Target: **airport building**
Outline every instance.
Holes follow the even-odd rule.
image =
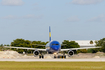
[[[95,41],[97,40],[73,40],[76,42],[81,46],[79,47],[97,47],[94,45],[96,45]],[[73,41],[71,40],[70,40],[68,41]]]

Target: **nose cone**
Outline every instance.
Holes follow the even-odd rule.
[[[60,47],[58,46],[52,46],[52,49],[57,51],[57,49],[58,51]]]

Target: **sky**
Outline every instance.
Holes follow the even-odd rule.
[[[105,37],[105,0],[0,0],[0,44],[10,44],[14,40],[18,38],[20,39],[21,38],[26,40],[35,41],[45,41],[43,42],[49,41],[49,26],[51,26],[51,30],[52,40],[56,40],[60,42],[60,43],[64,40],[97,40],[101,39]]]

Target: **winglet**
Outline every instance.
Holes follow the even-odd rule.
[[[49,25],[49,41],[51,41],[51,30]]]

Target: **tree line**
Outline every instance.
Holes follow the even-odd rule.
[[[31,41],[23,39],[15,39],[14,41],[13,39],[13,43],[12,41],[10,45],[6,45],[8,46],[19,47],[23,47],[34,48],[38,48],[45,49],[45,47],[43,46],[39,46],[42,45],[45,45],[49,42],[35,41]],[[95,49],[90,49],[86,50],[86,49],[81,50],[77,50],[76,53],[95,53],[99,51],[104,52],[105,52],[105,38],[104,38],[102,39],[101,39],[97,41],[96,42],[96,46],[101,46],[101,48]],[[81,46],[79,44],[74,41],[64,40],[62,43],[61,49],[74,48],[78,48]],[[14,50],[20,53],[27,52],[27,53],[31,53],[35,50],[31,50],[19,49],[11,49]],[[2,44],[0,45],[0,49],[3,49],[3,46],[7,46]],[[37,44],[41,44],[40,45],[35,45]],[[92,41],[89,42],[92,43]]]

